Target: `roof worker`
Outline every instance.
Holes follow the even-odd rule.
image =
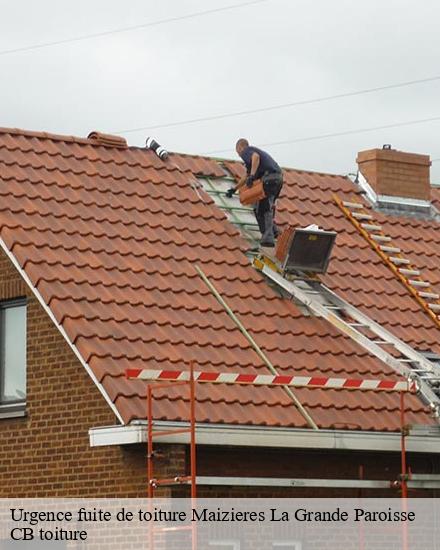
[[[262,237],[261,236],[260,246],[267,247],[274,247],[276,238],[279,232],[274,220],[275,216],[275,205],[281,191],[283,183],[283,179],[282,170],[273,158],[266,152],[254,146],[250,146],[247,139],[241,138],[236,142],[236,151],[245,164],[247,176],[234,188],[229,189],[226,194],[229,198],[244,185],[251,188],[255,180],[261,179],[263,183],[263,188],[266,196],[254,205],[254,212]]]

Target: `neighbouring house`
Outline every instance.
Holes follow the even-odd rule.
[[[0,496],[138,497],[146,495],[146,382],[125,378],[126,368],[183,370],[193,361],[199,371],[269,374],[268,369],[195,270],[200,267],[281,375],[401,380],[404,376],[327,320],[286,295],[250,264],[249,245],[256,235],[251,212],[241,208],[236,197],[228,200],[223,193],[243,170],[240,163],[172,153],[164,162],[151,150],[128,146],[123,138],[93,132],[87,139],[10,129],[0,129],[0,438]],[[427,360],[436,372],[440,358],[440,306],[435,291],[440,292],[440,190],[429,184],[429,157],[381,149],[359,153],[359,178],[288,169],[277,215],[280,227],[315,225],[338,232],[331,263],[321,282]],[[393,393],[297,388],[295,394],[320,429],[312,430],[282,388],[202,384],[197,387],[197,475],[218,478],[198,487],[200,496],[357,496],[358,489],[322,483],[252,486],[245,478],[364,480],[395,481],[400,473],[400,434],[399,395]],[[408,463],[413,473],[439,474],[440,428],[425,399],[412,394],[406,398]],[[153,412],[157,428],[182,426],[189,414],[188,396],[176,388],[158,390]],[[188,441],[183,437],[163,440],[156,468],[159,475],[172,476],[189,471]],[[382,257],[354,222],[382,229],[379,245],[388,258]],[[363,206],[368,217],[344,213],[336,201]],[[398,490],[371,485],[365,496],[398,496]],[[185,486],[162,489],[166,495],[185,495]],[[223,484],[224,477],[240,478],[241,482]],[[435,375],[427,385],[437,395]],[[417,493],[432,497],[434,489]]]

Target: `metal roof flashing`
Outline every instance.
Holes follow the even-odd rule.
[[[354,181],[360,188],[370,203],[374,210],[382,212],[388,215],[401,215],[426,219],[435,219],[440,215],[439,211],[435,208],[430,201],[411,198],[386,195],[378,195],[370,185],[359,170]]]

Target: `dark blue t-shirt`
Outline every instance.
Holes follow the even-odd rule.
[[[240,156],[244,162],[248,175],[251,169],[252,156],[254,152],[258,153],[260,157],[260,162],[256,174],[256,179],[260,179],[265,172],[281,172],[281,168],[269,154],[262,150],[253,146],[249,146],[243,150]]]

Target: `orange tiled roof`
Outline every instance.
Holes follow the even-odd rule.
[[[196,273],[194,265],[200,266],[281,373],[396,378],[393,372],[322,319],[304,316],[294,304],[278,297],[244,255],[247,244],[203,190],[197,193],[190,184],[196,174],[220,178],[225,173],[220,163],[208,158],[173,154],[165,163],[149,150],[102,141],[4,129],[0,133],[0,236],[116,407],[124,422],[145,416],[145,382],[125,379],[124,368],[185,368],[191,359],[203,370],[267,373],[265,366]],[[338,231],[337,244],[325,283],[416,348],[440,351],[438,330],[336,207],[331,194],[337,193],[346,200],[361,197],[349,179],[341,176],[286,170],[286,184],[279,205],[279,222],[303,226],[312,223]],[[304,427],[305,422],[281,388],[199,385],[198,390],[197,420],[203,422]],[[295,393],[320,427],[374,430],[397,430],[399,425],[398,398],[394,395],[343,391],[299,389]],[[438,223],[401,218],[380,219],[415,263],[428,268],[428,279],[439,285],[440,244],[435,234]],[[154,414],[157,418],[175,420],[188,417],[187,404],[176,388],[161,391]],[[418,399],[409,396],[407,422],[428,424],[433,422]],[[224,163],[234,173],[241,173],[240,163]]]

